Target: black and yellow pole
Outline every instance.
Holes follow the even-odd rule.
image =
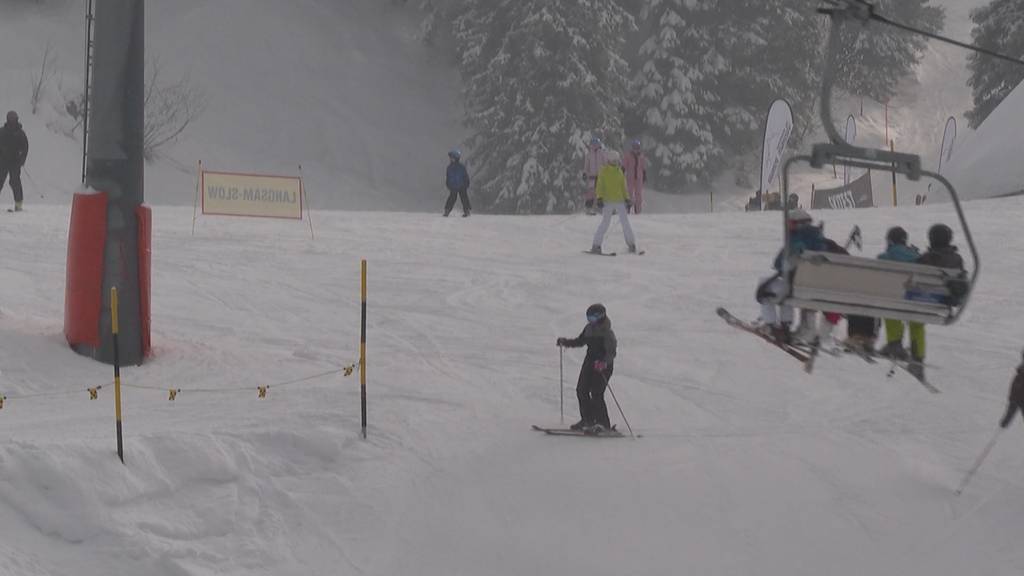
[[[119,332],[118,309],[118,295],[116,287],[112,287],[110,296],[113,346],[114,374],[114,386],[117,445],[118,456],[124,464],[122,430],[122,412],[121,403],[120,380],[119,348],[118,337]]]
[[[360,350],[360,375],[361,397],[361,421],[362,433],[364,440],[367,436],[367,406],[366,383],[366,326],[367,304],[367,262],[364,258],[361,263],[361,327]]]

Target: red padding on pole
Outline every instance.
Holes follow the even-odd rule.
[[[151,355],[151,257],[152,235],[152,211],[150,207],[142,205],[137,208],[139,263],[138,264],[140,297],[140,328],[142,344],[142,351],[144,358]]]
[[[64,332],[69,345],[85,344],[100,347],[99,325],[102,303],[103,261],[107,227],[106,221],[108,198],[106,193],[74,194],[69,231],[67,260]]]

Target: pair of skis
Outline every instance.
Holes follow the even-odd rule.
[[[724,308],[720,307],[715,311],[729,325],[755,335],[769,343],[779,348],[803,364],[806,372],[811,373],[814,367],[816,358],[822,350],[819,342],[809,345],[781,342],[752,324],[736,317]],[[939,389],[923,378],[911,371],[912,362],[879,356],[875,353],[844,347],[834,353],[830,350],[825,351],[831,354],[846,353],[855,355],[872,364],[876,364],[879,359],[889,360],[892,364],[886,377],[893,377],[898,367],[912,376],[925,388],[933,394],[941,393]]]
[[[575,430],[567,428],[549,428],[533,425],[531,429],[542,432],[548,435],[561,436],[572,436],[600,438],[622,438],[626,436],[617,430],[614,426],[609,430],[595,433],[581,430]]]
[[[601,256],[612,257],[617,256],[617,252],[595,252],[587,250],[582,253],[597,256]],[[634,253],[627,253],[632,255],[641,256],[647,252],[644,250],[640,250]]]

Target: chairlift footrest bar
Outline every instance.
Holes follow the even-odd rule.
[[[923,172],[920,157],[916,155],[888,150],[856,147],[844,144],[820,143],[813,145],[810,161],[812,167],[820,169],[830,164],[842,165],[884,171],[894,171],[905,176],[912,181],[919,181]]]

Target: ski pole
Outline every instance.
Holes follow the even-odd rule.
[[[41,192],[39,187],[35,180],[31,175],[27,168],[22,168],[25,174],[32,183],[33,187],[40,198],[45,198],[45,195]]]
[[[563,353],[564,347],[560,345],[559,348],[560,370],[559,369],[560,376],[559,380],[560,388],[560,423],[564,425],[564,387],[563,368],[564,364],[563,359]]]
[[[1003,428],[997,428],[995,433],[982,452],[972,467],[968,472],[962,481],[959,487],[956,491],[956,495],[961,495],[966,486],[981,466],[993,448]]]
[[[620,404],[607,378],[604,377],[603,373],[598,372],[604,381],[609,391],[610,392],[623,420],[626,425],[631,437],[635,438],[636,437],[632,430],[630,425],[628,421],[625,416]]]

